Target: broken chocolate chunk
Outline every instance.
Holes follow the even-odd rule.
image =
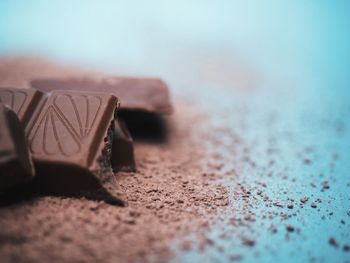
[[[143,78],[119,77],[111,77],[98,80],[87,78],[43,78],[33,79],[30,83],[32,87],[45,92],[56,90],[70,90],[87,91],[104,92],[112,94],[120,99],[121,103],[121,110],[127,110],[140,111],[161,114],[170,114],[172,111],[172,106],[170,100],[169,92],[166,84],[161,79]]]
[[[27,182],[33,178],[35,173],[34,168],[30,154],[28,150],[23,128],[15,112],[3,104],[0,103],[0,189],[3,189],[11,187],[19,183]]]
[[[127,128],[124,122],[119,119],[113,120],[114,129],[113,142],[112,153],[112,157],[111,161],[114,172],[120,171],[131,172],[136,172],[136,167],[134,155],[133,141]]]
[[[116,187],[115,179],[112,172],[111,159],[113,141],[115,137],[113,124],[115,111],[119,102],[117,98],[112,95],[104,93],[68,91],[56,91],[45,93],[32,89],[6,88],[0,88],[0,99],[18,113],[26,134],[37,171],[37,178],[32,184],[38,193],[53,194],[81,195],[122,205],[123,201],[119,198],[120,194]]]
[[[25,130],[38,174],[36,181],[38,190],[50,194],[60,194],[81,195],[103,200],[112,203],[123,205],[124,202],[120,195],[111,166],[111,151],[113,136],[113,125],[114,115],[119,103],[118,99],[111,95],[103,93],[71,91],[52,91],[48,96],[40,111],[33,115]]]

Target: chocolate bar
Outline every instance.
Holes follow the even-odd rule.
[[[25,121],[25,132],[37,172],[35,183],[36,191],[47,194],[63,194],[83,196],[104,200],[108,202],[123,205],[123,200],[117,186],[111,165],[111,152],[114,129],[113,123],[115,112],[119,105],[119,101],[115,96],[105,93],[70,91],[53,91],[49,93],[38,95],[33,90],[0,88],[0,94],[8,94],[8,90],[12,91],[11,99],[6,99],[9,105],[23,105],[15,108],[20,113],[24,109],[31,113],[30,121]],[[22,99],[19,94],[26,94],[27,101]],[[26,104],[37,106],[24,108]],[[6,96],[1,96],[2,100],[5,101]],[[39,95],[42,100],[37,100]]]
[[[23,129],[16,113],[0,102],[0,189],[2,190],[13,186],[19,183],[27,182],[34,177],[34,166],[29,152],[27,146]]]
[[[112,94],[118,97],[121,102],[121,110],[125,110],[140,111],[161,114],[168,114],[172,113],[172,106],[170,100],[169,92],[166,84],[161,79],[143,78],[111,77],[99,81],[97,80],[86,78],[41,78],[31,80],[30,83],[33,88],[46,92],[59,89],[60,90],[69,90],[92,91],[104,92]]]
[[[113,121],[114,129],[113,141],[112,154],[112,159],[111,159],[113,170],[116,171],[134,172],[136,171],[136,167],[134,155],[133,142],[132,138],[124,122],[118,118]]]

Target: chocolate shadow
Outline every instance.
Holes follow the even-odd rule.
[[[37,174],[34,180],[30,182],[17,185],[0,193],[0,207],[14,204],[25,200],[29,200],[39,196],[55,196],[77,198],[81,198],[83,197],[89,200],[99,201],[103,201],[112,205],[125,206],[125,204],[123,200],[113,197],[104,187],[96,177],[92,175],[90,171],[74,166],[66,166],[51,164],[50,165],[42,164],[36,166],[37,170]]]
[[[124,110],[120,110],[117,114],[117,118],[121,118],[126,124],[134,141],[139,142],[164,143],[168,142],[168,132],[167,121],[163,116],[159,114],[141,111]]]

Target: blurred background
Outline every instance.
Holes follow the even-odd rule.
[[[29,55],[40,56],[64,63],[73,63],[119,75],[136,75],[161,77],[170,85],[175,105],[179,100],[191,103],[212,116],[214,127],[215,119],[224,120],[227,127],[234,130],[248,142],[263,141],[270,134],[293,133],[294,143],[301,148],[311,144],[319,149],[320,160],[307,170],[295,164],[295,156],[288,147],[281,149],[282,161],[281,166],[293,166],[292,172],[297,181],[288,190],[298,198],[298,193],[305,191],[312,196],[313,190],[305,178],[306,174],[318,174],[325,171],[324,160],[336,151],[341,158],[339,165],[331,174],[336,179],[327,195],[334,203],[325,203],[324,214],[335,210],[338,216],[324,220],[319,216],[307,211],[301,220],[306,228],[301,238],[289,243],[280,243],[284,235],[271,238],[261,233],[254,251],[261,253],[260,261],[273,262],[278,259],[284,262],[299,262],[311,259],[318,261],[349,262],[349,254],[330,247],[327,241],[330,235],[335,235],[341,244],[349,242],[350,220],[346,213],[350,211],[349,176],[350,165],[349,154],[350,144],[348,128],[350,124],[350,1],[261,1],[257,0],[237,1],[132,1],[91,1],[75,0],[55,1],[35,0],[31,1],[1,0],[0,5],[0,56]],[[198,253],[191,251],[179,255],[176,261],[204,260]],[[237,108],[244,109],[250,114],[246,117],[244,133],[237,128],[239,119]],[[272,112],[279,122],[267,129],[262,123]],[[243,252],[245,261],[254,260],[250,249],[236,245],[236,249]],[[208,251],[205,256],[222,263],[227,260],[224,256]],[[245,181],[254,181],[258,173],[250,170],[248,175],[242,175]],[[235,245],[234,237],[223,245],[229,250]],[[281,182],[273,179],[270,186],[280,189]],[[273,252],[265,250],[267,245],[281,248]],[[338,226],[341,217],[346,219],[346,224]],[[270,193],[279,199],[279,191]],[[343,130],[341,134],[334,130]],[[258,222],[255,228],[259,232]]]
[[[268,81],[279,82],[291,89],[298,81],[319,82],[331,92],[335,87],[343,92],[348,90],[350,55],[349,47],[350,39],[349,17],[350,5],[348,1],[295,1],[288,3],[274,0],[263,2],[254,0],[242,1],[176,1],[149,1],[145,2],[133,1],[57,1],[36,0],[32,1],[9,1],[5,0],[0,2],[0,51],[2,55],[17,54],[36,54],[67,62],[73,62],[125,74],[157,75],[172,81],[192,79],[197,81],[206,78],[223,84],[242,88],[257,88]],[[321,93],[326,88],[317,87]]]

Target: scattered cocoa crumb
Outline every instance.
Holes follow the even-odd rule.
[[[313,202],[312,204],[311,202],[311,207],[313,208],[317,208],[317,203]]]
[[[330,237],[328,241],[329,244],[333,246],[338,247],[338,244],[334,237]]]
[[[229,258],[230,261],[233,262],[239,261],[242,260],[243,257],[240,255],[230,255]]]
[[[271,225],[269,229],[271,232],[272,233],[277,233],[277,229],[276,226],[272,225]]]
[[[300,199],[301,203],[305,204],[308,200],[308,197],[304,197]]]
[[[295,229],[293,225],[287,225],[286,228],[288,232],[294,232]]]
[[[343,247],[343,251],[348,252],[350,251],[350,245],[344,245]]]
[[[251,222],[255,221],[255,219],[253,215],[249,213],[245,215],[244,219]]]
[[[183,240],[185,241],[182,241],[180,245],[183,250],[190,250],[191,248],[191,242],[187,240]]]
[[[328,181],[325,181],[322,183],[323,189],[329,189],[330,187]]]
[[[242,240],[243,245],[253,247],[255,244],[255,240],[252,239],[247,237],[243,237]]]
[[[303,163],[307,165],[311,164],[311,160],[308,158],[304,158],[303,162],[305,162]]]
[[[285,206],[279,202],[275,202],[274,205],[275,206],[281,208],[283,208]]]

